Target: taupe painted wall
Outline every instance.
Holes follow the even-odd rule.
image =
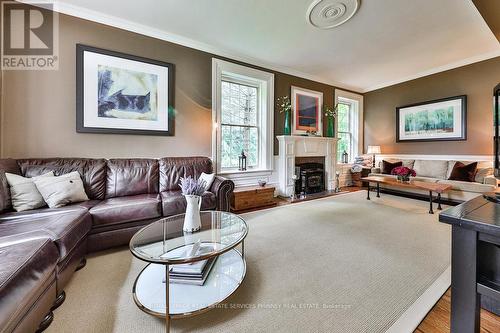
[[[60,14],[60,62],[58,71],[4,71],[3,103],[2,142],[2,157],[25,157],[76,156],[85,157],[143,157],[211,155],[211,132],[212,128],[211,99],[211,54],[103,25]],[[75,129],[76,49],[78,43],[169,62],[175,64],[175,108],[177,112],[175,122],[175,137],[167,137],[132,135],[90,134],[76,133]],[[323,92],[325,104],[332,105],[334,87],[275,72],[275,96],[290,95],[290,85],[296,85]],[[282,134],[283,115],[275,114],[275,135]]]
[[[482,155],[492,154],[493,119],[492,104],[492,88],[500,82],[500,57],[492,59],[417,79],[367,93],[364,96],[364,136],[365,152],[368,145],[381,145],[382,153],[389,154],[437,154]],[[424,101],[459,95],[466,94],[468,101],[467,110],[468,116],[467,141],[436,142],[396,143],[396,107]]]

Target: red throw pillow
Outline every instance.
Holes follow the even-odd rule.
[[[450,175],[449,180],[453,180],[470,182],[474,182],[476,173],[477,173],[477,162],[474,162],[466,165],[461,162],[456,162]]]
[[[397,167],[399,167],[403,165],[403,162],[401,161],[393,163],[383,160],[382,163],[382,174],[386,174],[390,175],[392,170]]]

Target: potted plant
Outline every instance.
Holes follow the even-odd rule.
[[[416,176],[416,172],[412,169],[403,166],[399,166],[392,169],[391,174],[397,176],[397,180],[403,182],[408,182],[410,181],[410,177],[414,177]]]
[[[335,131],[334,127],[335,122],[334,119],[336,118],[338,111],[338,104],[336,104],[334,108],[331,107],[326,105],[324,106],[323,111],[327,121],[326,132],[326,137],[335,137]]]
[[[202,196],[205,191],[206,187],[206,182],[200,179],[196,180],[189,176],[186,178],[181,177],[179,185],[187,203],[185,216],[184,220],[183,229],[186,232],[195,232],[201,229],[201,221],[200,212],[202,200]]]
[[[291,102],[289,96],[284,96],[277,98],[277,106],[280,113],[284,113],[285,115],[284,131],[284,135],[290,135],[291,133]]]

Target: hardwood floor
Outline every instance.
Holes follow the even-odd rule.
[[[447,291],[435,305],[420,324],[414,332],[415,333],[450,333],[450,318],[451,298],[452,296],[449,288]],[[495,333],[500,332],[500,317],[481,308],[481,320],[480,333]]]
[[[422,321],[414,332],[415,333],[450,333],[451,295],[451,291],[449,288],[447,291],[440,299]],[[500,317],[481,308],[481,322],[480,333],[496,333],[500,332]],[[275,198],[277,205],[281,206],[282,205],[293,204],[290,200],[281,198]],[[352,192],[366,189],[358,187],[347,187],[342,189],[343,193],[348,192]],[[339,195],[331,193],[325,196]]]

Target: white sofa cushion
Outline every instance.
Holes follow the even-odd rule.
[[[54,173],[51,171],[45,174],[31,178],[27,178],[19,175],[9,173],[5,173],[6,178],[9,185],[13,209],[18,212],[35,209],[45,206],[47,206],[42,196],[36,187],[34,182],[36,178],[45,177],[54,177]]]
[[[415,160],[414,166],[413,168],[418,176],[423,177],[427,177],[441,179],[447,179],[447,175],[448,167],[449,162],[445,160]]]
[[[89,200],[84,188],[79,172],[75,171],[56,177],[40,177],[33,179],[36,187],[50,208],[56,208],[64,206],[68,204]]]

